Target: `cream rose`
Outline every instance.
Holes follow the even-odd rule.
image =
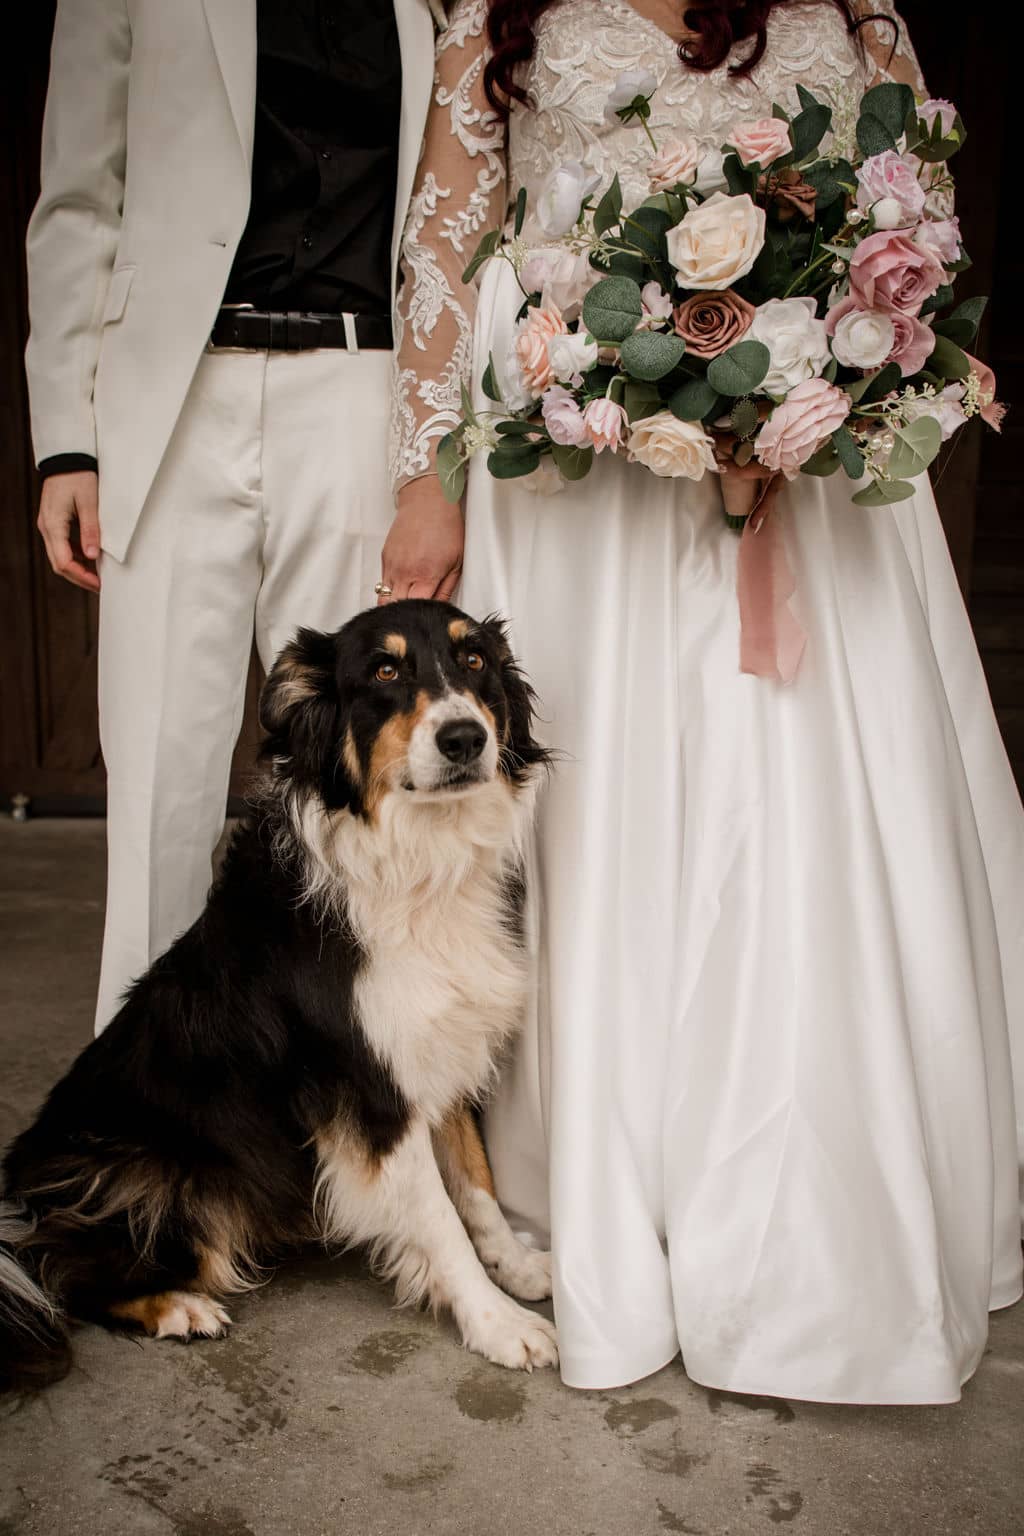
[[[817,318],[815,299],[802,296],[788,299],[772,299],[757,308],[746,338],[760,341],[768,348],[771,358],[769,370],[757,392],[777,396],[784,395],[801,382],[820,375],[829,361],[830,353],[825,323]]]
[[[688,212],[681,222],[668,232],[667,243],[669,260],[675,268],[680,286],[688,290],[725,290],[750,272],[764,244],[766,219],[765,211],[755,205],[749,195],[731,196],[716,192],[698,207]]]
[[[890,315],[880,311],[865,311],[853,306],[843,307],[843,311],[832,326],[827,319],[826,324],[832,336],[832,350],[837,360],[844,366],[863,369],[871,369],[880,366],[890,355],[895,344],[895,328]]]
[[[696,179],[701,153],[697,144],[691,140],[668,139],[651,161],[648,169],[649,179],[649,189],[652,194],[673,189],[679,183],[692,184]]]
[[[638,422],[631,431],[628,442],[628,459],[644,465],[660,477],[679,477],[700,481],[707,471],[717,472],[712,441],[699,423],[681,421],[667,410],[663,410]]]

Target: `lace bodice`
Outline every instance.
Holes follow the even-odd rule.
[[[658,82],[650,120],[655,137],[689,137],[708,149],[719,148],[733,122],[770,115],[773,101],[798,112],[798,82],[832,105],[837,149],[851,149],[857,103],[864,90],[883,79],[899,79],[924,93],[919,67],[903,23],[897,37],[886,21],[867,21],[854,39],[848,32],[839,9],[827,0],[792,0],[770,12],[766,56],[749,76],[731,78],[725,66],[705,75],[682,65],[675,40],[625,0],[557,0],[537,21],[535,55],[520,80],[534,103],[530,109],[515,104],[507,125],[490,110],[483,89],[487,0],[458,0],[438,48],[434,101],[402,249],[403,273],[393,412],[392,475],[396,487],[431,470],[437,443],[460,419],[460,384],[469,378],[475,289],[460,280],[482,232],[503,222],[510,190],[526,187],[531,205],[549,173],[565,161],[580,161],[606,184],[618,170],[627,206],[646,197],[650,143],[638,127],[605,120],[604,109],[618,75],[625,70],[647,70]],[[860,0],[864,13],[898,19],[889,0]]]

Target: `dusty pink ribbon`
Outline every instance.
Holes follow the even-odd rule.
[[[746,521],[740,541],[737,572],[737,590],[740,618],[740,670],[744,673],[788,683],[795,678],[808,638],[789,605],[796,588],[777,515],[771,516],[780,485],[778,478],[770,481],[760,501]]]

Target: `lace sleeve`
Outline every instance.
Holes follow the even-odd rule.
[[[865,18],[858,34],[864,46],[866,62],[865,90],[881,83],[892,82],[909,85],[919,98],[926,98],[928,93],[921,69],[906,26],[891,0],[856,0],[854,8],[856,15]]]
[[[462,284],[461,276],[483,232],[501,223],[506,211],[505,125],[488,105],[483,88],[487,0],[459,0],[438,46],[434,98],[428,120],[420,168],[403,238],[391,436],[391,477],[395,488],[432,471],[437,442],[459,421],[461,384],[470,377],[475,286]]]

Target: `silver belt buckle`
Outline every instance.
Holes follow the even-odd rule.
[[[231,352],[238,353],[249,353],[265,349],[259,348],[215,345],[211,335],[206,344],[205,351],[209,353]],[[219,306],[218,313],[222,310],[254,310],[255,306],[248,302],[239,302],[235,303],[223,303]]]

